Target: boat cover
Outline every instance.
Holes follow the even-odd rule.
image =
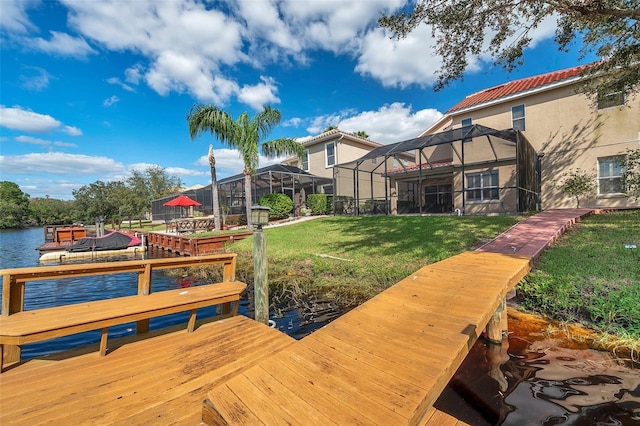
[[[84,252],[91,251],[114,250],[123,249],[141,244],[141,240],[135,236],[117,231],[113,231],[101,237],[85,237],[80,239],[66,250],[69,252]]]

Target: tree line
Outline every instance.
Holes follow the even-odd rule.
[[[179,177],[168,174],[161,166],[152,166],[142,171],[135,170],[123,180],[106,182],[99,180],[73,191],[74,200],[60,200],[48,196],[32,198],[21,190],[17,183],[6,181],[0,182],[0,229],[17,228],[36,226],[78,223],[93,223],[99,216],[108,222],[119,223],[123,220],[136,220],[146,218],[151,211],[151,201],[180,191],[183,184]]]

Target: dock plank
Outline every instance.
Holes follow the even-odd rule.
[[[94,353],[78,354],[67,353],[45,358],[29,360],[8,369],[0,377],[0,424],[40,424],[47,423],[70,424],[200,424],[202,401],[209,391],[231,377],[271,356],[294,342],[289,336],[242,316],[238,316],[211,323],[200,324],[192,334],[182,329],[146,338],[132,337],[114,341],[115,349],[107,358]]]
[[[344,412],[355,413],[363,424],[380,425],[397,424],[450,425],[463,424],[451,416],[433,409],[433,404],[453,375],[507,293],[530,270],[529,258],[492,253],[465,253],[423,268],[356,308],[260,364],[231,379],[208,394],[209,406],[214,408],[222,420],[237,419],[238,413],[252,413],[268,424],[313,424],[308,419],[317,419],[318,406],[322,406],[322,414],[338,424],[344,424]],[[257,399],[248,397],[247,383],[269,383],[269,398]],[[289,373],[273,381],[269,367],[274,366]],[[322,394],[323,402],[318,403],[317,396]],[[281,402],[273,404],[266,403],[270,399]],[[294,410],[285,401],[296,405]]]

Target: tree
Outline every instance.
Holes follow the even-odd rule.
[[[564,193],[576,199],[577,204],[577,208],[580,208],[580,199],[584,196],[592,192],[595,187],[595,177],[591,174],[579,169],[575,169],[563,175],[563,181],[558,186]]]
[[[260,151],[269,158],[273,158],[284,155],[296,155],[300,158],[304,153],[304,146],[295,140],[287,138],[281,138],[265,142],[261,142],[281,120],[281,114],[279,110],[266,106],[251,119],[245,111],[235,120],[226,112],[212,105],[195,104],[191,109],[187,116],[190,134],[192,140],[205,132],[211,132],[224,144],[232,148],[236,148],[244,163],[245,199],[248,228],[252,229],[250,209],[252,204],[251,178],[257,170]]]
[[[212,183],[212,198],[214,221],[214,228],[219,231],[220,228],[220,207],[218,190],[217,183],[215,163],[215,156],[213,151],[213,147],[210,143],[209,148],[208,159],[210,166],[211,177]],[[226,218],[225,223],[226,225]]]
[[[623,176],[627,195],[633,199],[640,199],[640,148],[635,150],[627,150],[627,154],[625,157],[624,168],[624,172]]]
[[[133,170],[125,182],[128,189],[123,195],[127,201],[122,207],[122,213],[126,215],[130,221],[134,216],[140,220],[150,212],[152,208],[152,201],[175,193],[180,191],[182,184],[181,180],[175,175],[170,175],[161,166],[151,166],[141,171]]]
[[[353,133],[354,135],[360,137],[364,139],[368,139],[369,137],[369,135],[364,131],[358,131]]]
[[[0,229],[13,228],[21,228],[27,225],[30,213],[29,204],[29,195],[23,192],[16,183],[8,181],[2,181],[0,184]]]
[[[628,95],[638,92],[640,82],[640,0],[617,1],[613,0],[591,1],[557,0],[474,0],[420,0],[411,11],[382,16],[379,20],[379,26],[390,30],[393,38],[404,38],[422,23],[430,25],[436,52],[444,59],[434,89],[441,89],[454,80],[462,79],[470,59],[484,53],[495,57],[495,63],[510,71],[523,63],[523,51],[532,41],[531,33],[546,19],[558,19],[555,40],[561,51],[567,51],[570,44],[576,40],[582,42],[580,52],[583,58],[593,52],[602,60],[584,69],[584,76],[600,76],[597,80],[585,80],[584,91],[589,94],[604,93],[615,91]]]
[[[144,170],[143,174],[145,175],[147,184],[149,189],[149,210],[151,207],[151,201],[157,199],[162,198],[180,191],[183,185],[181,180],[176,174],[168,174],[165,169],[159,166],[150,166]]]
[[[328,132],[332,130],[338,129],[338,127],[334,126],[328,126],[328,127],[324,129],[322,133],[324,133]]]
[[[48,197],[41,198],[34,198],[30,199],[29,206],[31,211],[31,215],[33,219],[39,226],[69,224],[74,222],[78,219],[75,215],[74,205],[74,201],[70,200],[61,200]]]
[[[97,181],[85,186],[71,192],[75,199],[75,207],[78,214],[84,221],[91,222],[100,217],[107,219],[111,219],[120,214],[120,207],[127,201],[122,199],[123,188],[126,187],[122,181],[108,182]]]

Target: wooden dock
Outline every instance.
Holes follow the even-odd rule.
[[[296,341],[287,335],[242,316],[237,316],[200,326],[191,334],[182,327],[175,327],[164,334],[154,331],[142,336],[135,336],[112,341],[109,346],[113,348],[107,357],[99,357],[96,345],[81,352],[77,351],[27,361],[8,369],[0,375],[0,425],[25,424],[96,425],[102,424],[151,425],[185,424],[196,425],[200,423],[202,402],[208,391],[226,381],[240,370],[249,368]]]
[[[186,256],[200,256],[220,252],[228,244],[248,237],[254,234],[251,230],[247,232],[235,233],[230,234],[204,237],[188,237],[167,233],[149,232],[147,235],[147,245],[153,247]]]
[[[204,405],[203,420],[208,424],[255,424],[274,425],[343,424],[400,425],[431,424],[433,412],[431,407],[487,325],[493,320],[500,325],[502,305],[506,294],[529,270],[529,258],[492,253],[466,253],[426,266],[347,314],[253,367],[244,371],[210,391]]]

